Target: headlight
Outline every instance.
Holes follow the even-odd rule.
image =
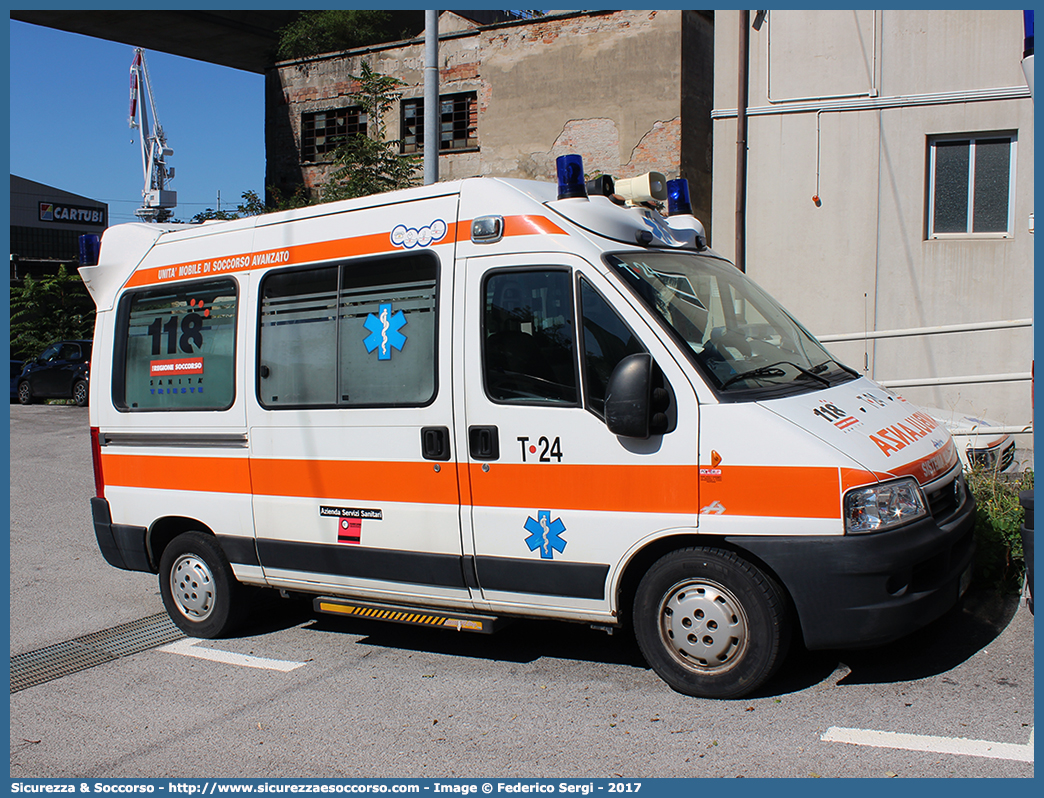
[[[970,461],[974,464],[986,469],[992,469],[996,466],[997,460],[997,449],[967,449]]]
[[[926,503],[916,481],[910,477],[895,481],[856,489],[846,494],[844,504],[846,534],[863,534],[881,531],[905,524],[927,515]]]

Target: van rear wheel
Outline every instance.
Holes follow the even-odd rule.
[[[189,636],[201,638],[215,638],[225,636],[239,626],[245,615],[244,588],[235,578],[229,563],[215,537],[194,530],[177,536],[165,549],[160,561],[159,582],[164,605],[173,622]]]
[[[748,694],[769,680],[783,660],[789,636],[786,602],[782,591],[772,578],[730,551],[708,548],[674,550],[656,561],[640,581],[633,604],[633,621],[637,642],[648,664],[670,687],[683,694],[717,699],[737,698]]]

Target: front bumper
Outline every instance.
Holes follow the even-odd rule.
[[[873,534],[820,537],[729,537],[730,544],[757,557],[779,578],[793,600],[807,647],[811,650],[869,647],[891,642],[930,623],[955,605],[967,586],[975,548],[973,535],[975,499],[969,494],[955,512],[941,522],[931,517],[890,531]]]

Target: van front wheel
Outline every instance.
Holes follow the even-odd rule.
[[[165,549],[160,561],[159,582],[164,605],[173,622],[189,636],[201,638],[216,638],[226,635],[239,625],[244,615],[243,587],[237,582],[227,559],[213,536],[191,530],[176,537]]]
[[[770,678],[783,660],[789,635],[785,599],[779,586],[758,568],[729,551],[709,547],[674,550],[656,561],[640,581],[633,604],[633,618],[636,640],[648,664],[671,687],[682,694],[719,699],[737,698],[752,692]]]

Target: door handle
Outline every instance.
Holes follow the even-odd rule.
[[[422,455],[427,460],[446,461],[450,459],[449,436],[449,430],[445,427],[423,427],[421,431]]]
[[[485,461],[491,461],[499,459],[499,434],[496,426],[471,426],[469,430],[469,448],[471,459]]]

